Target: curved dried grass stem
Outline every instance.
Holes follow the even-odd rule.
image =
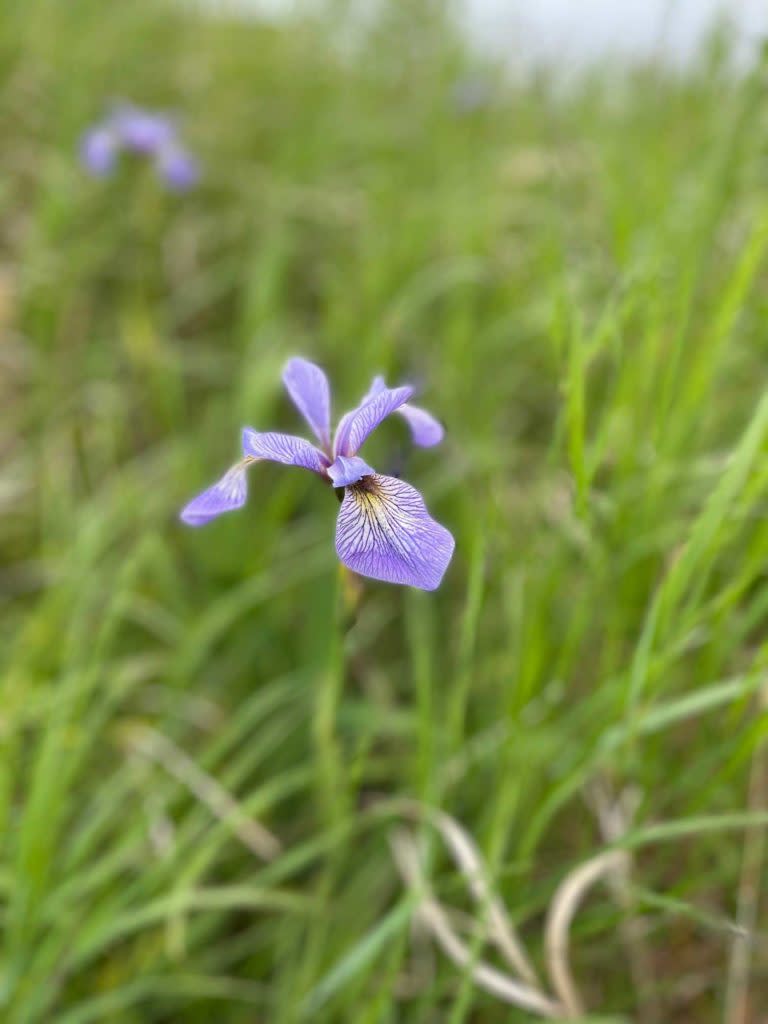
[[[479,851],[470,836],[457,821],[443,812],[435,812],[432,817],[435,826],[442,836],[464,876],[475,898],[486,911],[489,937],[525,981],[532,985],[539,984],[536,972],[514,930],[503,903],[492,893],[483,861]]]
[[[390,841],[394,859],[406,885],[421,896],[416,911],[419,921],[432,935],[445,954],[458,966],[469,971],[474,982],[482,989],[510,1004],[551,1019],[562,1016],[562,1007],[537,987],[519,982],[474,956],[472,952],[456,933],[450,921],[447,910],[433,896],[424,875],[418,844],[408,832],[404,830],[391,834]]]
[[[442,837],[455,862],[466,879],[471,892],[487,916],[488,937],[523,980],[535,987],[540,986],[537,974],[518,936],[502,901],[492,893],[487,870],[480,852],[471,836],[456,819],[443,812],[420,804],[415,801],[406,801],[403,806],[410,814],[433,825]]]
[[[632,859],[628,856],[625,869],[610,873],[608,880],[616,901],[624,914],[619,926],[619,932],[626,951],[637,1000],[637,1024],[662,1024],[663,1010],[658,995],[652,955],[646,940],[644,924],[636,909],[631,885]],[[606,779],[598,777],[587,791],[586,797],[596,816],[602,837],[606,844],[618,843],[629,831],[643,797],[638,788],[625,787],[615,798]]]
[[[548,971],[552,985],[569,1018],[578,1018],[585,1013],[584,1005],[574,980],[569,961],[569,935],[571,923],[580,903],[588,891],[597,881],[615,872],[622,872],[626,870],[628,858],[626,852],[618,850],[601,853],[574,869],[563,881],[558,888],[551,903],[545,927],[545,943]]]

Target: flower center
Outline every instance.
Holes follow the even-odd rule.
[[[366,475],[361,478],[355,484],[350,485],[352,490],[375,494],[379,493],[380,488],[378,486],[375,475]]]

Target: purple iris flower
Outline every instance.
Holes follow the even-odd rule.
[[[92,174],[102,177],[111,173],[120,152],[124,150],[147,157],[153,161],[157,171],[171,189],[183,191],[193,186],[199,178],[199,169],[195,160],[179,143],[175,123],[167,115],[144,110],[132,105],[124,104],[115,108],[106,119],[89,130],[81,142],[81,160]]]
[[[401,479],[379,474],[357,454],[367,438],[384,419],[395,411],[407,421],[414,444],[424,447],[436,446],[445,435],[442,426],[429,412],[408,403],[414,391],[410,386],[388,388],[382,378],[377,376],[358,407],[343,416],[332,437],[330,411],[330,386],[323,370],[301,357],[289,360],[282,375],[285,388],[319,442],[319,448],[304,439],[280,433],[259,433],[247,426],[242,433],[243,458],[215,484],[192,500],[181,512],[182,522],[199,527],[224,512],[242,507],[247,499],[246,472],[249,466],[264,459],[310,470],[337,489],[343,489],[336,530],[336,551],[342,563],[361,575],[429,590],[437,589],[450,562],[455,545],[451,533],[429,516],[421,493]]]

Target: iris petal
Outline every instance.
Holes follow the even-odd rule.
[[[97,126],[86,133],[81,143],[81,158],[83,163],[92,174],[101,177],[108,175],[114,168],[117,151],[117,140],[113,132],[103,126]]]
[[[199,179],[200,173],[198,164],[187,151],[178,146],[169,146],[163,148],[157,156],[157,167],[158,171],[169,187],[175,191],[182,192],[192,188]]]
[[[125,146],[136,153],[149,154],[157,153],[161,148],[172,143],[175,135],[175,127],[171,119],[165,115],[144,110],[129,104],[119,105],[112,115],[111,124]]]
[[[421,447],[429,447],[439,444],[444,438],[444,428],[438,420],[424,409],[406,403],[396,411],[407,421],[410,428],[412,440],[414,444]]]
[[[346,456],[355,455],[366,439],[381,422],[405,403],[413,395],[413,389],[408,386],[390,389],[386,388],[379,391],[360,406],[343,417],[336,432],[335,449],[337,454]]]
[[[322,369],[308,360],[299,357],[289,360],[283,372],[283,382],[292,400],[303,416],[318,439],[326,447],[330,447],[330,387],[326,376]]]
[[[380,393],[381,391],[386,390],[386,385],[384,377],[380,375],[376,375],[373,379],[369,390],[360,402],[361,406],[365,404]]]
[[[438,444],[444,439],[444,429],[439,420],[422,408],[406,403],[399,407],[396,412],[405,419],[409,426],[413,443],[420,447],[430,447]],[[361,401],[361,406],[369,402],[387,388],[384,378],[379,375],[373,378],[370,388]]]
[[[191,500],[180,513],[181,520],[189,526],[202,526],[222,513],[242,507],[245,503],[247,495],[246,473],[247,463],[244,461],[234,466],[216,483]]]
[[[328,468],[328,474],[335,488],[356,484],[363,476],[375,475],[375,470],[359,457],[352,457],[338,456],[334,462]]]
[[[347,488],[337,519],[336,548],[339,559],[354,572],[377,579],[433,591],[439,586],[453,553],[455,542],[450,532],[430,517],[422,497],[416,489],[399,479],[377,474]]]
[[[309,442],[302,438],[276,432],[260,433],[246,426],[242,434],[243,455],[256,459],[272,461],[288,465],[295,465],[325,475],[330,460]]]

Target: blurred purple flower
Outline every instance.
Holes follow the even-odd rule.
[[[113,112],[110,119],[114,130],[125,147],[134,152],[149,155],[154,155],[162,151],[163,147],[169,146],[175,142],[175,125],[167,115],[147,111],[129,104],[121,104]]]
[[[199,178],[199,168],[196,160],[185,150],[172,145],[161,151],[157,159],[157,169],[170,188],[177,191],[185,191],[194,186]]]
[[[244,506],[246,499],[246,471],[251,464],[264,459],[310,470],[342,492],[336,532],[336,551],[341,562],[356,572],[373,578],[432,591],[439,585],[455,550],[452,534],[429,516],[423,498],[415,488],[395,477],[380,475],[357,454],[366,439],[385,418],[396,411],[407,421],[414,444],[424,447],[436,446],[445,435],[442,426],[431,414],[408,403],[414,390],[410,387],[388,388],[382,377],[377,377],[357,408],[342,417],[332,438],[330,420],[330,386],[322,369],[307,360],[293,357],[284,368],[283,381],[289,395],[318,440],[320,447],[295,436],[278,433],[259,433],[247,426],[242,433],[243,459],[229,470],[218,482],[193,499],[181,512],[181,520],[191,526],[201,526],[224,512]]]
[[[126,150],[152,159],[159,174],[170,188],[177,191],[183,191],[193,186],[199,178],[199,169],[195,160],[179,142],[175,123],[167,115],[144,110],[131,104],[121,104],[102,122],[91,128],[85,135],[81,144],[81,158],[84,165],[95,176],[106,176],[113,170],[118,154]]]

